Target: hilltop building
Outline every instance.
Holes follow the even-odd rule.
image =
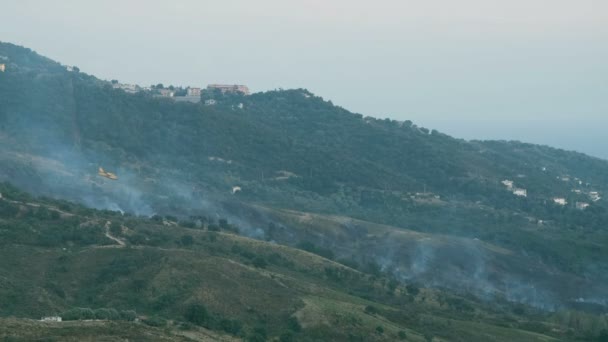
[[[172,90],[168,89],[161,89],[159,90],[158,91],[160,96],[163,97],[172,97],[174,96],[174,92]]]
[[[5,72],[6,68],[5,64],[0,64],[0,72]]]
[[[201,95],[201,88],[188,88],[187,91],[187,96],[196,96],[200,97]]]
[[[135,84],[134,84],[113,83],[112,82],[112,87],[115,89],[120,89],[128,93],[132,93],[131,94],[139,92],[140,90],[139,86]]]
[[[245,95],[250,95],[250,92],[248,87],[244,85],[233,85],[215,84],[211,84],[207,86],[207,90],[213,91],[214,90],[219,90],[223,93],[241,93]]]

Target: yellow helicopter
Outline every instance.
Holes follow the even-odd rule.
[[[112,180],[117,180],[118,178],[115,174],[110,172],[106,172],[102,167],[99,167],[98,174],[100,176],[105,177]]]

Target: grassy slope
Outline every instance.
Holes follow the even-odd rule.
[[[287,329],[285,323],[291,317],[296,317],[303,329],[297,336],[338,340],[361,339],[368,341],[396,340],[399,331],[405,331],[410,341],[422,341],[425,334],[433,334],[440,340],[484,341],[488,333],[500,340],[544,341],[550,337],[515,329],[498,328],[491,321],[506,315],[477,302],[469,302],[477,316],[475,329],[470,330],[470,313],[464,314],[447,305],[439,304],[439,298],[458,298],[435,290],[425,289],[412,296],[405,287],[399,286],[389,294],[385,278],[367,275],[311,253],[232,234],[164,225],[147,220],[127,219],[94,211],[73,208],[54,222],[81,217],[81,223],[115,221],[125,224],[121,235],[115,237],[126,242],[125,248],[102,235],[97,242],[83,245],[70,242],[49,246],[41,246],[30,243],[4,245],[0,252],[0,259],[4,261],[0,270],[0,295],[3,305],[0,309],[2,315],[36,318],[45,315],[54,315],[72,307],[134,309],[142,316],[158,315],[171,320],[182,321],[185,305],[195,301],[204,303],[211,313],[244,322],[246,331],[263,324],[270,336],[278,336]],[[135,323],[66,323],[50,325],[23,320],[4,320],[0,324],[9,335],[23,327],[31,327],[22,338],[45,334],[49,336],[75,336],[84,340],[98,336],[139,336],[150,333],[150,339],[162,340],[182,331],[172,325],[160,330]],[[53,211],[57,205],[17,201],[10,204],[18,206],[22,220],[38,204]],[[256,267],[246,252],[269,261],[267,267]],[[191,245],[183,246],[178,242],[184,234],[194,237]],[[134,244],[128,239],[136,234],[149,240]],[[529,320],[521,317],[510,323],[515,326]],[[374,313],[365,313],[366,306],[377,307]],[[76,335],[73,329],[81,324],[83,328]],[[375,330],[379,325],[385,330],[381,335]],[[95,225],[103,234],[104,224]],[[196,330],[189,330],[188,336],[196,335]],[[162,243],[152,241],[162,235]],[[5,217],[0,223],[13,222]]]

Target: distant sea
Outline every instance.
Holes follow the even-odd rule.
[[[490,119],[484,120],[414,120],[418,125],[445,133],[457,138],[469,140],[516,140],[524,142],[546,145],[553,147],[580,152],[596,157],[608,160],[608,120],[578,120],[575,118],[567,120],[562,119],[553,121],[531,119],[527,120],[494,120]]]

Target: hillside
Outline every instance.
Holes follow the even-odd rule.
[[[97,338],[141,338],[145,335],[151,340],[223,340],[258,340],[256,334],[269,339],[308,341],[323,339],[359,341],[428,340],[431,336],[436,341],[485,341],[489,335],[496,341],[548,341],[569,340],[597,334],[608,324],[605,318],[572,311],[549,314],[523,306],[515,306],[504,301],[491,304],[445,291],[434,290],[396,282],[390,273],[366,273],[309,252],[244,237],[233,232],[238,228],[222,222],[217,226],[211,221],[190,229],[187,223],[158,218],[147,219],[124,216],[115,212],[91,210],[68,202],[33,198],[4,183],[0,188],[3,195],[0,205],[1,258],[5,261],[0,271],[0,315],[16,317],[0,320],[0,337],[31,338],[38,336],[84,340]],[[28,320],[52,314],[75,320],[57,323]],[[577,317],[576,325],[567,317]],[[93,321],[77,321],[89,317]]]
[[[127,213],[137,226],[151,223],[135,216],[153,217],[168,216],[193,228],[202,216],[216,220],[221,216],[238,226],[241,237],[255,238],[247,242],[269,250],[296,247],[322,255],[332,266],[338,261],[356,274],[383,274],[402,284],[413,284],[462,296],[474,295],[487,302],[521,303],[545,310],[580,309],[593,313],[606,313],[608,298],[607,205],[603,197],[608,190],[608,162],[578,153],[517,142],[460,140],[410,123],[376,119],[352,113],[303,89],[271,91],[249,95],[203,93],[204,98],[214,97],[217,105],[178,103],[146,93],[129,94],[77,69],[70,70],[30,50],[7,43],[0,43],[0,54],[6,62],[7,70],[0,75],[0,178],[34,194],[71,200],[89,207],[113,211],[94,214],[115,216],[118,211]],[[221,258],[197,265],[188,253],[176,252],[171,255],[175,262],[153,272],[169,272],[182,262],[204,274],[219,265],[236,272],[235,264]],[[140,253],[140,248],[89,248],[71,267],[86,267],[86,259],[111,261],[121,253]],[[34,237],[18,236],[4,252],[27,255],[25,269],[45,261],[49,251],[18,250],[23,240]],[[111,299],[103,297],[96,302],[91,299],[51,304],[46,308],[80,306],[102,307]],[[99,226],[81,238],[112,246]],[[96,175],[99,166],[118,174],[117,182]],[[325,305],[304,296],[299,304]],[[170,307],[159,311],[173,317],[180,310]],[[164,232],[165,227],[152,223],[149,232]],[[61,236],[49,230],[50,247]],[[203,242],[205,233],[198,231],[188,235]],[[71,282],[90,288],[84,277]],[[14,308],[3,313],[35,314]],[[153,252],[162,261],[166,252],[162,249]],[[319,287],[317,274],[309,283]],[[525,190],[526,197],[515,195],[516,190]],[[184,279],[185,290],[195,280]],[[274,289],[275,281],[261,284]],[[29,222],[18,223],[25,230]],[[159,235],[153,241],[165,241]],[[248,286],[237,291],[251,291]],[[19,275],[6,276],[7,281]]]

